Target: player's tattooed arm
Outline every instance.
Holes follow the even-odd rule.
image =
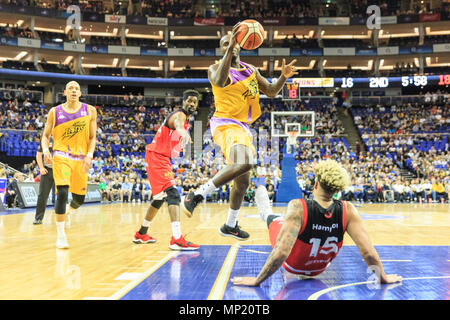
[[[290,201],[284,218],[284,222],[276,241],[275,245],[265,264],[261,270],[257,277],[234,277],[231,281],[236,285],[257,286],[268,278],[280,268],[289,255],[294,245],[303,222],[303,208],[299,199]]]
[[[258,285],[269,277],[281,267],[283,263],[289,255],[293,247],[302,224],[302,206],[299,199],[290,201],[284,218],[284,222],[276,241],[275,245],[265,264],[256,279],[256,285]]]

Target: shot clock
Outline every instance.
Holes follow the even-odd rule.
[[[286,83],[283,88],[283,100],[298,100],[300,95],[300,88],[298,84],[296,83]]]

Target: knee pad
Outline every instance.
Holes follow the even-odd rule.
[[[167,200],[168,205],[179,205],[181,201],[181,199],[180,195],[178,191],[175,187],[171,187],[165,190],[165,192],[167,195],[166,202]]]
[[[85,195],[72,194],[72,200],[70,204],[70,205],[73,209],[77,209],[83,204],[85,199]]]
[[[164,200],[152,200],[151,205],[153,207],[157,209],[160,209],[164,202]]]
[[[57,186],[57,198],[55,206],[55,213],[58,214],[65,214],[66,210],[66,206],[68,198],[68,192],[69,186]]]

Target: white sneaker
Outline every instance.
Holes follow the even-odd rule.
[[[65,237],[59,237],[57,238],[56,247],[59,249],[65,249],[69,248],[69,243],[68,245],[67,238]]]
[[[258,213],[259,213],[262,220],[265,221],[267,220],[267,216],[272,214],[272,207],[271,209],[270,201],[266,187],[262,185],[259,185],[255,193],[255,201],[258,208]]]

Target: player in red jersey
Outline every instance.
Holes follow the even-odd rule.
[[[293,274],[309,276],[315,276],[323,272],[337,255],[342,245],[344,233],[348,233],[357,246],[366,264],[377,274],[381,283],[389,283],[398,282],[403,279],[397,275],[386,275],[379,257],[356,209],[350,202],[334,200],[333,195],[346,187],[349,182],[348,173],[334,159],[318,162],[315,169],[316,180],[313,192],[314,200],[295,199],[289,202],[286,214],[282,217],[272,213],[266,188],[259,185],[256,196],[256,200],[261,218],[267,223],[269,230],[269,236],[273,249],[261,271],[257,277],[234,277],[231,281],[236,285],[257,286],[283,266],[286,271]]]
[[[185,240],[181,233],[180,220],[180,210],[179,205],[181,201],[181,197],[176,187],[176,183],[173,171],[171,165],[170,158],[178,156],[183,146],[191,142],[191,140],[188,130],[188,124],[187,119],[192,113],[196,111],[198,104],[198,92],[194,90],[188,90],[183,93],[182,108],[171,113],[164,121],[151,143],[147,145],[145,158],[147,170],[148,178],[153,194],[153,198],[144,220],[139,231],[134,236],[133,243],[152,243],[157,240],[147,234],[148,229],[151,222],[164,202],[167,201],[173,234],[168,248],[174,250],[196,250],[200,246]]]

